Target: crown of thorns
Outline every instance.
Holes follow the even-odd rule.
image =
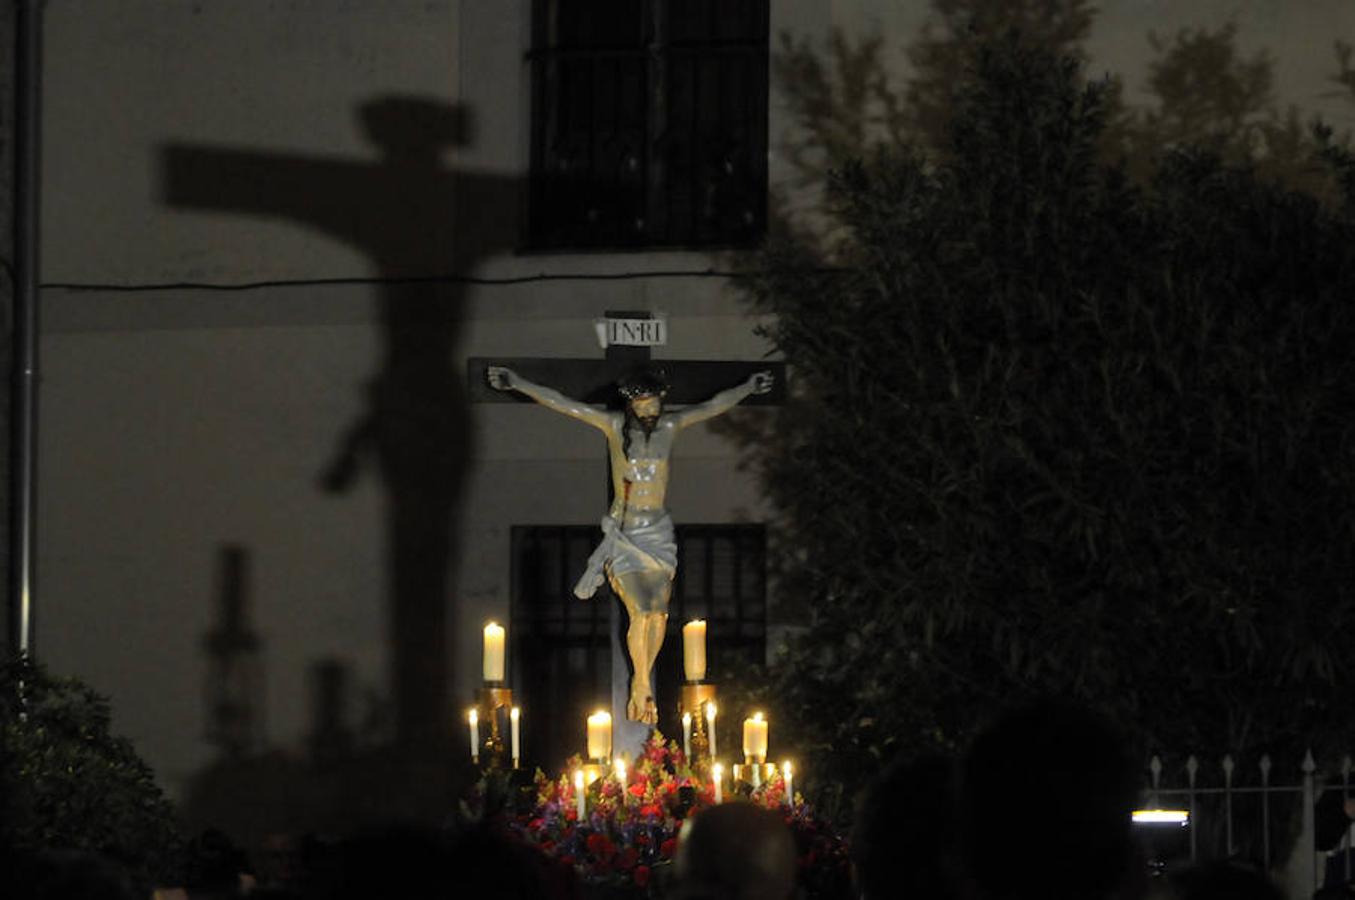
[[[641,397],[652,396],[662,399],[669,392],[669,385],[666,376],[662,370],[652,369],[628,375],[618,383],[618,390],[622,397],[629,401]]]

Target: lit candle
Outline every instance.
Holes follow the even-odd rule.
[[[625,786],[627,782],[627,768],[624,759],[618,757],[615,761],[614,766],[617,779],[620,785]]]
[[[576,770],[574,780],[576,800],[577,821],[582,822],[586,816],[586,801],[584,779],[584,774],[582,770]]]
[[[722,788],[723,766],[719,763],[715,763],[712,768],[712,772],[714,791],[714,802],[718,804],[722,803]]]
[[[518,768],[520,756],[520,709],[515,706],[510,709],[511,741],[511,756],[514,769]]]
[[[683,737],[683,751],[685,756],[690,764],[691,751],[690,746],[692,719],[690,712],[684,712],[682,717]]]
[[[478,732],[478,712],[474,707],[468,711],[468,715],[470,746],[470,750],[473,762],[478,762],[479,735]]]
[[[794,794],[792,765],[790,761],[784,761],[782,767],[784,786],[785,799],[788,806],[793,806],[794,802]]]
[[[705,710],[706,714],[707,726],[708,745],[710,757],[714,758],[717,754],[715,728],[715,724],[717,712],[717,708],[715,702],[707,702]]]
[[[745,719],[743,725],[743,750],[747,763],[756,764],[763,762],[767,754],[768,742],[768,724],[761,712],[756,712],[751,719]]]
[[[504,657],[505,635],[503,627],[491,622],[484,627],[483,642],[483,677],[486,682],[500,682],[504,680]]]
[[[605,759],[611,755],[612,735],[612,722],[610,713],[603,711],[598,711],[589,717],[587,721],[587,739],[588,757],[595,759]]]
[[[705,620],[692,620],[682,627],[684,669],[687,681],[703,681],[706,675],[706,634],[707,626]]]

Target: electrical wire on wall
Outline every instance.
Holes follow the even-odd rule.
[[[755,278],[767,274],[761,271],[705,270],[659,270],[604,273],[539,273],[527,275],[494,277],[452,274],[400,277],[346,277],[267,280],[243,282],[88,283],[84,282],[53,282],[40,285],[43,290],[62,290],[74,292],[95,292],[124,293],[190,290],[230,292],[274,288],[349,285],[365,285],[376,286],[414,284],[459,284],[493,286],[559,281],[618,281],[657,278],[683,278],[732,280]],[[832,267],[805,269],[802,274],[839,274],[848,270]]]

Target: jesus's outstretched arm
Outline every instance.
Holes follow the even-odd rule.
[[[513,390],[525,395],[544,407],[584,422],[605,431],[612,429],[612,415],[606,411],[565,395],[554,389],[531,382],[507,367],[490,365],[486,369],[486,377],[490,386],[501,391]]]
[[[744,383],[716,394],[706,401],[689,407],[673,414],[675,424],[680,429],[714,417],[724,413],[733,408],[750,395],[767,393],[772,389],[773,377],[771,371],[762,371],[754,374]]]

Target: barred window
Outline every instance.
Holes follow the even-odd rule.
[[[525,709],[549,711],[531,716],[531,756],[549,767],[559,767],[570,754],[582,751],[583,723],[591,710],[611,704],[611,639],[613,596],[606,584],[592,600],[580,601],[571,591],[601,533],[595,526],[579,526],[517,526],[511,531],[513,569],[510,633],[514,682]],[[680,525],[676,527],[679,567],[670,604],[667,634],[655,668],[655,685],[660,702],[660,731],[669,736],[681,735],[676,708],[682,675],[681,626],[688,620],[701,617],[708,621],[709,678],[718,682],[732,668],[746,662],[762,663],[766,652],[765,526],[736,523],[732,525]],[[621,614],[617,625],[624,630],[627,618]]]
[[[531,177],[528,245],[538,249],[747,246],[759,240],[766,227],[768,0],[535,0],[533,13]]]

